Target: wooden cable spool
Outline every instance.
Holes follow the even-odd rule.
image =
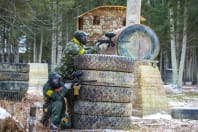
[[[150,27],[143,25],[139,24],[135,24],[135,25],[128,26],[123,28],[116,31],[116,35],[113,39],[114,43],[116,43],[117,47],[117,54],[120,56],[125,56],[133,58],[131,59],[146,60],[154,60],[158,56],[160,48],[158,38],[156,34]]]

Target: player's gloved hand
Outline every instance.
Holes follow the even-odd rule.
[[[109,46],[109,44],[107,43],[102,43],[102,44],[98,42],[97,41],[96,46],[99,50],[106,50]]]
[[[68,90],[72,88],[73,83],[66,83],[65,82],[64,87],[68,89]]]

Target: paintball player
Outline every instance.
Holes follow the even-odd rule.
[[[77,55],[90,54],[95,54],[99,52],[100,50],[104,50],[107,49],[108,45],[109,44],[104,43],[99,45],[96,44],[96,46],[91,48],[87,48],[85,47],[87,43],[87,33],[82,31],[76,31],[73,36],[73,39],[69,42],[67,44],[64,49],[63,53],[63,57],[61,59],[61,64],[58,66],[57,66],[55,70],[63,76],[63,79],[68,80],[73,80],[73,78],[72,73],[76,70],[74,64],[73,57]]]
[[[64,80],[73,80],[74,78],[73,74],[72,73],[77,70],[74,65],[74,62],[73,57],[77,55],[90,54],[95,54],[99,52],[100,50],[104,50],[107,49],[108,45],[107,43],[103,43],[97,44],[96,42],[96,46],[95,46],[91,48],[87,48],[85,47],[87,43],[87,33],[86,33],[82,31],[76,31],[73,36],[72,40],[66,44],[65,49],[64,47],[63,55],[61,59],[61,64],[58,65],[55,70],[56,72],[61,74],[62,75]],[[75,90],[71,89],[68,92],[67,102],[68,110],[69,115],[72,116],[73,114],[73,103],[74,99],[73,92]],[[72,86],[73,86],[76,84],[72,84]],[[71,84],[69,85],[70,87],[71,85]]]
[[[50,74],[49,75],[48,80],[44,86],[43,89],[44,100],[45,102],[43,106],[43,116],[41,120],[41,123],[43,123],[43,125],[47,127],[51,130],[54,131],[58,129],[58,128],[62,129],[66,129],[71,128],[71,120],[67,113],[66,112],[65,102],[64,98],[67,96],[69,86],[67,85],[68,87],[65,87],[63,82],[61,80],[61,76],[57,73],[52,73]]]

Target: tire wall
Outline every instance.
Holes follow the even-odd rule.
[[[29,64],[16,64],[0,63],[0,99],[13,100],[20,100],[24,97],[26,92],[27,92],[29,85]]]
[[[79,71],[80,70],[83,71],[82,80],[97,80],[97,82],[83,83],[80,90],[80,94],[74,104],[74,109],[73,124],[75,129],[131,129],[132,125],[130,117],[132,113],[132,95],[133,91],[132,88],[133,80],[133,76],[132,69],[134,62],[131,58],[118,56],[114,55],[104,55],[100,54],[96,55],[87,54],[87,55],[76,56],[74,59],[74,62]]]

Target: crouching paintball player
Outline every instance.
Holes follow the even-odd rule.
[[[68,90],[72,87],[68,85],[66,87],[64,84],[61,80],[61,76],[57,73],[50,73],[49,76],[48,80],[44,86],[43,88],[44,102],[45,100],[43,107],[43,116],[41,120],[41,123],[45,126],[52,131],[55,131],[59,129],[67,129],[71,128],[71,120],[69,116],[66,111],[65,102],[65,98],[68,98]],[[70,96],[70,98],[72,94],[73,95],[72,93]]]

